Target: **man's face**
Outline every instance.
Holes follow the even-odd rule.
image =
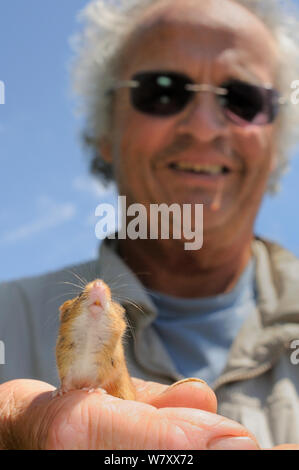
[[[185,108],[177,114],[166,117],[158,117],[142,113],[134,108],[130,101],[130,88],[117,90],[115,97],[112,123],[110,157],[113,161],[120,194],[126,195],[129,203],[139,202],[144,204],[155,203],[204,204],[204,231],[230,224],[232,231],[238,218],[246,218],[253,224],[270,173],[273,168],[275,152],[275,124],[238,126],[226,118],[216,96],[210,92],[195,93]],[[277,62],[276,47],[271,35],[259,20],[241,6],[227,0],[199,1],[186,0],[172,2],[158,22],[150,15],[144,19],[144,24],[130,41],[123,56],[121,79],[130,80],[135,73],[147,71],[169,71],[182,73],[198,84],[203,83],[219,86],[229,79],[237,79],[253,84],[275,84],[275,69]],[[226,172],[215,174],[194,173],[193,169],[186,171],[186,165],[223,166]]]

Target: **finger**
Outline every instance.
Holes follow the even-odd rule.
[[[133,384],[135,388],[136,392],[136,399],[139,401],[145,402],[149,402],[153,399],[152,398],[161,393],[162,393],[170,387],[167,385],[156,382],[151,381],[147,381],[140,379],[136,378],[132,378]]]
[[[216,413],[217,407],[217,400],[214,392],[204,381],[194,378],[188,378],[175,383],[170,386],[167,386],[153,382],[146,382],[135,379],[134,384],[136,385],[137,393],[137,400],[143,401],[152,405],[157,408],[170,407],[177,407],[196,408]]]
[[[185,437],[188,441],[191,449],[220,450],[256,450],[260,449],[256,437],[244,427],[238,423],[223,416],[201,410],[177,408],[165,408],[158,411],[172,421],[178,423],[180,427],[184,430]]]
[[[13,449],[35,449],[39,448],[40,442],[43,438],[43,428],[47,421],[45,417],[51,401],[52,392],[54,387],[44,382],[34,380],[20,379],[16,379],[5,383],[0,386],[0,402],[1,406],[0,423],[1,435],[3,442],[3,447]]]
[[[299,450],[299,444],[283,444],[276,446],[271,449],[272,450]]]

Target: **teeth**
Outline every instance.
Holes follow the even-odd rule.
[[[202,172],[212,174],[219,174],[223,172],[223,167],[219,165],[207,165],[193,164],[186,162],[179,162],[174,165],[176,168],[184,170],[191,170],[195,172]]]

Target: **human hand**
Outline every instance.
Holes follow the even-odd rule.
[[[299,450],[299,444],[281,444],[283,445],[279,445],[272,448],[271,450]]]
[[[212,390],[203,382],[191,380],[182,381],[169,387],[161,384],[134,379],[137,395],[137,401],[122,400],[109,395],[101,389],[93,393],[78,390],[53,398],[52,394],[54,387],[44,382],[24,379],[19,379],[5,383],[0,386],[0,446],[4,449],[96,449],[107,450],[128,449],[161,449],[165,450],[186,449],[258,449],[255,438],[240,424],[216,414],[216,398]]]

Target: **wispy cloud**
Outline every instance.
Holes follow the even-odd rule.
[[[46,196],[42,196],[38,199],[37,204],[41,213],[36,219],[13,229],[6,231],[0,239],[0,243],[14,243],[31,237],[46,230],[50,229],[72,219],[76,213],[76,208],[74,204],[70,203],[56,203]]]

